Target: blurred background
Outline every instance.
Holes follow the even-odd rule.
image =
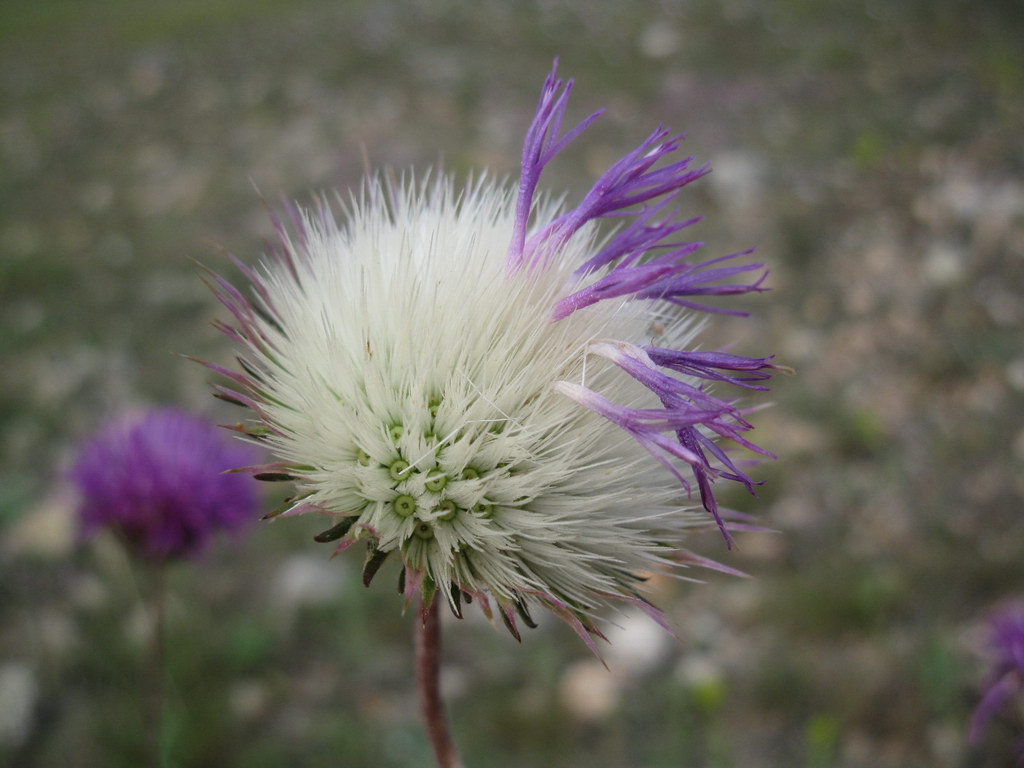
[[[223,314],[196,276],[195,258],[234,278],[225,250],[252,264],[272,230],[258,192],[274,200],[356,185],[366,165],[516,173],[520,142],[554,55],[577,81],[571,117],[607,106],[607,115],[545,173],[545,188],[575,194],[660,122],[689,133],[685,150],[713,163],[714,172],[682,196],[710,255],[757,245],[774,291],[740,300],[755,319],[715,322],[706,342],[756,356],[773,352],[799,375],[776,380],[772,408],[757,415],[759,441],[782,457],[755,472],[767,482],[756,500],[731,491],[725,500],[782,532],[743,535],[734,554],[714,534],[694,540],[692,548],[755,575],[749,581],[713,574],[705,586],[657,580],[652,589],[683,637],[679,644],[644,618],[619,616],[605,671],[567,628],[549,617],[519,645],[475,616],[447,624],[444,686],[467,766],[831,767],[1009,766],[1013,729],[997,722],[979,747],[966,744],[966,723],[986,674],[979,648],[985,615],[1007,598],[1024,594],[1024,12],[1019,2],[828,0],[646,2],[214,0],[35,0],[0,7],[0,765],[123,768],[147,764],[141,712],[150,624],[145,585],[113,538],[77,543],[72,498],[63,477],[78,442],[108,416],[132,406],[177,402],[226,423],[241,413],[211,399],[208,373],[175,354],[227,360],[227,345],[207,321]],[[414,699],[409,618],[401,619],[391,573],[365,591],[358,583],[359,554],[328,561],[329,548],[311,542],[319,521],[300,519],[258,525],[169,574],[167,743],[168,766],[426,766],[430,759]]]

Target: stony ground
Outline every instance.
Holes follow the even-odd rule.
[[[573,115],[608,106],[603,122],[554,166],[547,180],[574,192],[660,121],[689,132],[688,148],[716,170],[685,197],[711,253],[758,245],[775,290],[744,302],[757,320],[716,322],[709,340],[752,354],[773,351],[799,374],[776,382],[773,408],[757,415],[762,442],[782,457],[757,471],[767,482],[758,500],[729,498],[782,532],[746,535],[732,555],[712,536],[695,545],[757,578],[712,578],[709,585],[654,584],[685,642],[678,644],[632,616],[622,618],[605,672],[567,630],[548,620],[520,646],[476,619],[450,628],[445,684],[468,766],[933,768],[1008,766],[1011,728],[1000,723],[978,749],[966,746],[965,725],[984,673],[977,649],[982,619],[999,602],[1024,593],[1024,153],[1024,21],[1018,2],[753,2],[357,2],[41,0],[0,9],[0,321],[0,761],[17,767],[133,767],[144,763],[140,713],[146,656],[148,574],[136,572],[112,540],[76,544],[69,495],[60,478],[77,440],[111,412],[145,403],[177,401],[228,421],[209,399],[207,375],[174,354],[223,355],[222,343],[207,321],[218,313],[189,260],[195,257],[230,274],[222,249],[255,260],[270,229],[259,195],[294,197],[357,183],[366,165],[515,173],[521,135],[553,56],[578,80]],[[172,576],[167,766],[407,766],[428,764],[411,685],[408,627],[389,588],[357,589],[356,562],[332,561],[310,542],[313,521],[261,525]]]

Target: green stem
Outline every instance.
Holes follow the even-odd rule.
[[[147,729],[152,768],[163,768],[163,744],[164,698],[166,601],[166,576],[163,564],[157,564],[152,571],[151,609],[153,620],[151,639],[148,697],[148,718]]]

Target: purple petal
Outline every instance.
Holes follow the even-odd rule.
[[[508,271],[516,271],[531,261],[525,250],[526,230],[538,181],[545,166],[560,152],[586,129],[602,112],[596,112],[587,117],[560,139],[556,138],[559,131],[573,83],[570,79],[565,85],[557,76],[557,58],[551,72],[545,81],[534,119],[526,134],[523,148],[520,177],[513,232],[507,258]]]

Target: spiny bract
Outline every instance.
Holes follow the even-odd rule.
[[[708,172],[688,158],[654,168],[680,141],[660,128],[606,172],[576,208],[566,209],[534,199],[541,169],[597,117],[597,113],[559,137],[571,83],[563,84],[553,71],[545,83],[536,115],[527,135],[517,191],[483,178],[457,192],[449,178],[391,184],[369,181],[338,224],[325,199],[312,210],[290,209],[292,227],[276,222],[281,241],[272,258],[255,271],[240,265],[255,290],[253,301],[213,274],[212,287],[237,321],[221,327],[240,345],[242,373],[207,364],[240,386],[221,389],[221,396],[252,408],[260,421],[240,429],[269,446],[281,461],[252,469],[257,478],[294,480],[298,493],[278,514],[323,513],[338,518],[317,540],[338,542],[340,552],[359,540],[369,543],[364,579],[368,583],[389,552],[401,553],[401,589],[408,600],[421,591],[427,605],[439,587],[458,616],[462,601],[476,598],[487,614],[494,598],[508,627],[518,637],[516,614],[532,625],[528,608],[541,604],[568,621],[589,644],[595,609],[612,598],[632,601],[659,618],[637,591],[646,572],[667,564],[715,565],[674,545],[683,530],[714,521],[726,536],[740,524],[724,522],[710,489],[717,477],[753,484],[714,441],[723,436],[760,452],[740,434],[751,427],[734,404],[712,396],[702,382],[717,380],[753,389],[770,374],[770,359],[688,350],[700,326],[690,297],[759,291],[764,276],[760,265],[727,265],[737,254],[701,262],[690,259],[701,244],[671,241],[673,235],[693,223],[662,214],[679,189]],[[611,215],[625,224],[603,238],[593,222]],[[704,511],[686,502],[692,481],[698,487]],[[729,280],[756,271],[752,282]]]

